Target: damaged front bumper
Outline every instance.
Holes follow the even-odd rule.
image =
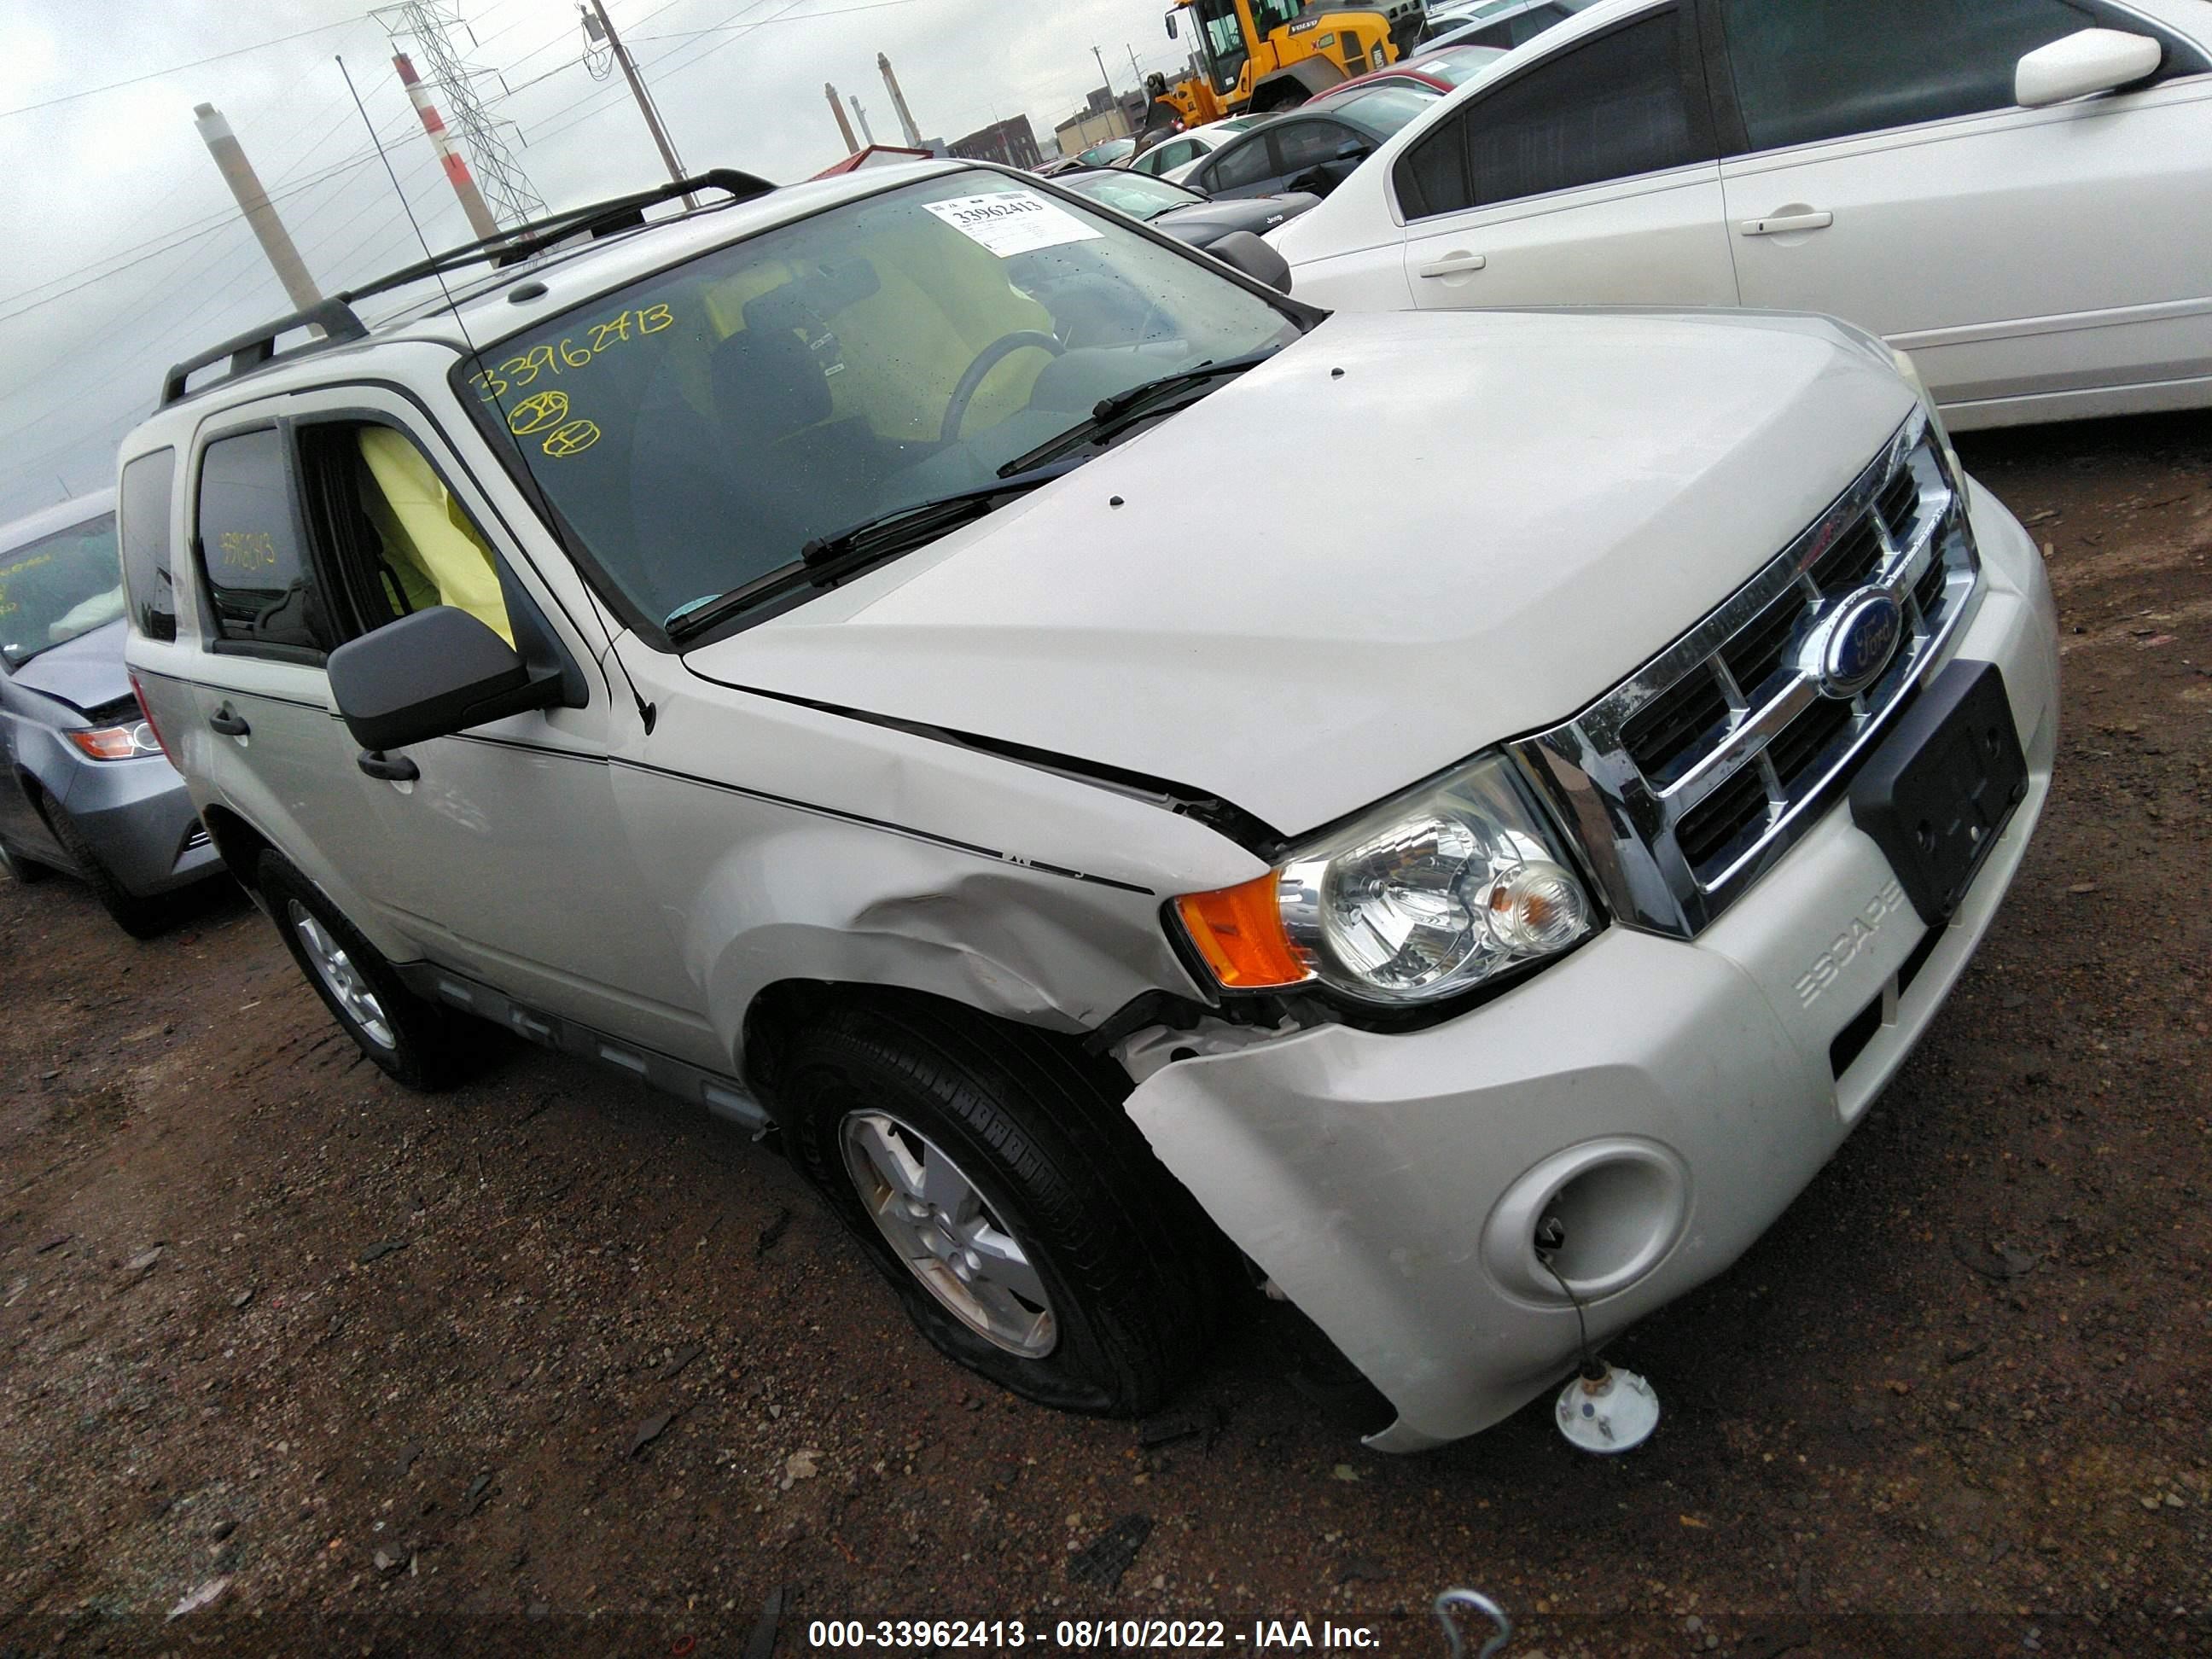
[[[1592,1339],[1607,1337],[1729,1265],[1765,1230],[1832,1156],[1904,1059],[1963,969],[2014,877],[2049,791],[2057,723],[2057,629],[2039,556],[2013,517],[1978,489],[1974,517],[1986,588],[1952,655],[2000,665],[2029,767],[2029,790],[1948,926],[1924,927],[1881,852],[1840,803],[1723,916],[1689,943],[1615,927],[1545,973],[1460,1018],[1417,1033],[1379,1034],[1334,1024],[1285,1036],[1218,1026],[1188,1045],[1199,1053],[1139,1074],[1127,1107],[1158,1154],[1232,1239],[1390,1401],[1398,1415],[1369,1445],[1395,1453],[1423,1449],[1486,1428],[1551,1388],[1574,1365],[1576,1313],[1534,1252],[1534,1227],[1547,1212],[1565,1219],[1568,1237],[1553,1261],[1587,1304]]]

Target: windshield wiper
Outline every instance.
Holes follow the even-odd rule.
[[[1274,356],[1282,348],[1279,343],[1243,356],[1215,362],[1210,361],[1136,385],[1098,400],[1087,420],[1004,465],[1000,470],[1000,477],[1011,477],[1057,459],[1079,447],[1109,438],[1137,421],[1153,414],[1178,394],[1203,386],[1218,379],[1240,374]]]
[[[671,612],[662,624],[672,641],[678,642],[707,631],[741,612],[805,586],[829,586],[873,564],[928,544],[961,525],[987,515],[1006,499],[1028,492],[1073,470],[1073,463],[1021,470],[996,483],[904,506],[804,544],[798,559],[722,595],[695,600]]]

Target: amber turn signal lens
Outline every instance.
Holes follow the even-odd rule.
[[[1302,984],[1313,975],[1292,948],[1283,928],[1277,894],[1278,875],[1272,872],[1232,888],[1178,897],[1175,905],[1188,934],[1222,987],[1234,990]]]

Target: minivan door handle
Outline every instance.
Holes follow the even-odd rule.
[[[234,737],[245,737],[250,733],[250,725],[226,701],[208,720],[209,726],[218,734]]]
[[[1814,231],[1832,227],[1834,215],[1828,211],[1810,211],[1741,222],[1740,229],[1741,235],[1752,237]]]
[[[1486,264],[1486,257],[1481,254],[1461,252],[1449,254],[1437,261],[1419,267],[1418,273],[1423,278],[1439,278],[1482,270]]]
[[[396,782],[413,781],[420,777],[419,768],[405,756],[388,756],[381,751],[364,750],[357,757],[357,763],[362,772],[373,778]]]

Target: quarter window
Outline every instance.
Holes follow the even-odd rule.
[[[2098,22],[2090,11],[2063,0],[1722,0],[1729,55],[1739,104],[1752,148],[1764,149],[2011,107],[2017,60],[2034,50]]]
[[[175,453],[171,447],[135,458],[122,471],[118,496],[121,562],[130,615],[139,632],[151,639],[174,640],[177,632],[171,561],[171,512]]]
[[[221,639],[240,644],[274,647],[283,653],[323,653],[334,643],[322,594],[301,544],[287,480],[282,435],[273,427],[210,442],[202,458],[195,533]]]
[[[1408,217],[1419,218],[1655,172],[1713,158],[1717,152],[1692,108],[1685,82],[1680,20],[1671,10],[1611,32],[1551,58],[1464,106],[1401,158],[1395,175],[1400,199]]]

